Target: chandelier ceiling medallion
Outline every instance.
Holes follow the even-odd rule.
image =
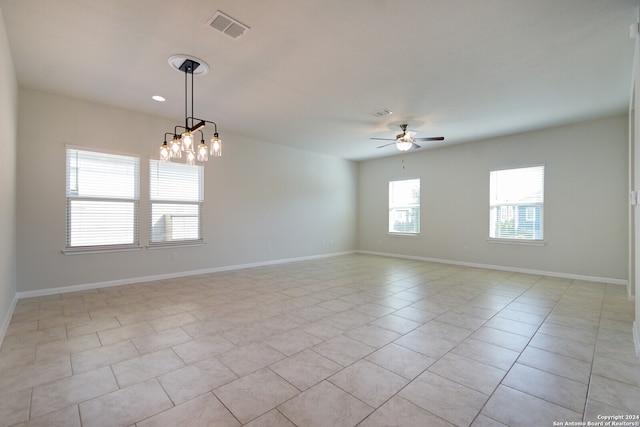
[[[184,125],[175,125],[173,132],[165,132],[164,141],[160,149],[160,160],[165,161],[186,158],[186,164],[193,165],[196,161],[201,162],[208,161],[209,157],[222,157],[222,142],[218,135],[217,126],[215,122],[195,117],[194,112],[194,74],[205,74],[209,69],[208,65],[198,58],[182,55],[176,55],[169,58],[169,64],[175,69],[184,73],[185,83],[185,116]],[[209,146],[205,143],[203,130],[208,123],[214,126],[214,132]],[[191,111],[189,116],[188,104],[188,78],[191,74]],[[196,147],[195,136],[200,136],[200,142]],[[167,143],[167,136],[171,136],[171,141]]]

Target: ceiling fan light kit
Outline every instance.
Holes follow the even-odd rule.
[[[411,138],[405,137],[404,136],[399,138],[395,141],[395,145],[398,150],[402,152],[403,152],[407,151],[412,148],[413,144],[414,144]]]
[[[401,124],[400,127],[402,129],[402,133],[398,134],[395,139],[385,138],[369,138],[375,140],[382,140],[395,141],[378,147],[376,148],[382,148],[391,145],[395,145],[398,150],[404,153],[414,147],[417,148],[422,148],[414,141],[443,141],[445,137],[437,137],[415,138],[416,132],[414,131],[407,131],[408,124]]]
[[[171,67],[184,73],[185,79],[185,116],[184,125],[175,125],[173,132],[165,132],[164,141],[160,148],[160,160],[165,162],[169,160],[186,158],[186,163],[192,165],[196,162],[205,162],[209,160],[209,156],[216,157],[222,157],[222,143],[217,130],[217,124],[212,121],[194,117],[194,74],[205,74],[209,69],[208,65],[198,58],[185,55],[174,55],[168,59]],[[203,130],[208,123],[214,126],[214,132],[209,146],[205,143]],[[188,112],[188,74],[191,74],[191,116]],[[194,139],[198,132],[200,137],[200,142],[197,147]],[[172,137],[170,142],[166,142],[168,135]]]

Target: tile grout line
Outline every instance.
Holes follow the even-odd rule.
[[[510,387],[503,384],[504,379],[506,378],[518,361],[522,354],[526,349],[546,320],[552,312],[558,302],[556,302],[551,310],[547,314],[544,319],[536,329],[527,342],[527,343],[522,350],[518,352],[518,357],[514,361],[506,372],[489,397],[482,406],[472,421],[471,424],[481,415],[486,405],[494,395],[497,389],[502,385],[505,387]],[[545,276],[540,276],[538,280],[533,283],[525,290],[524,290],[510,303],[492,317],[496,317],[500,312],[506,308],[512,303],[543,280]],[[528,394],[530,393],[524,393],[536,398],[538,397]],[[566,293],[566,288],[564,293],[562,294]],[[488,417],[492,419],[494,418]]]
[[[567,301],[565,300],[563,304],[563,298],[571,295],[570,291],[575,281],[571,281],[567,287],[564,290],[561,295],[559,295],[552,306],[552,307],[538,326],[533,333],[529,338],[523,349],[518,352],[518,356],[516,357],[514,362],[512,363],[510,367],[506,372],[501,381],[500,381],[485,403],[476,415],[474,421],[478,417],[484,408],[486,404],[491,398],[495,394],[495,390],[502,385],[507,388],[507,386],[503,384],[504,379],[513,368],[515,365],[515,363],[519,363],[520,358],[522,357],[522,353],[529,347],[530,343],[543,326],[548,323],[549,317],[553,314],[554,310],[556,310],[560,307],[565,303],[572,303],[572,301]],[[503,307],[489,318],[485,320],[480,327],[483,327],[489,321],[497,316],[511,304],[514,302],[529,290],[535,287],[537,283],[539,283],[542,278],[543,277],[539,277],[537,281],[532,283],[529,283],[527,288],[523,290],[520,290],[520,286],[518,286],[519,293],[517,297],[512,297],[506,294],[503,296],[507,296],[511,298],[511,302],[507,306]],[[397,392],[393,394],[386,400],[376,408],[374,408],[374,411],[369,414],[362,420],[359,422],[362,422],[367,419],[380,408],[386,404],[389,400],[397,396],[404,388],[418,377],[431,368],[434,364],[431,364],[419,373],[412,379],[406,378],[409,382]],[[598,318],[598,329],[596,335],[596,345],[597,343],[597,339],[604,334],[605,331],[600,328],[603,323],[602,311],[604,308],[604,298],[602,298],[600,302],[600,315]],[[348,294],[342,295],[344,297],[345,295],[349,296],[351,295],[355,296],[359,293],[365,292],[365,288],[360,285],[357,286],[353,284],[354,282],[350,285],[344,283],[340,285],[334,285],[337,287],[342,287],[347,286],[354,291]],[[422,323],[410,331],[407,331],[403,333],[399,333],[400,337],[395,340],[388,343],[379,348],[376,346],[374,346],[374,349],[369,355],[392,343],[411,332],[412,332],[437,318],[437,315],[436,318],[428,320],[426,323],[422,324]],[[443,355],[436,359],[434,363],[436,363],[448,354],[449,354],[462,342],[471,337],[469,335],[460,341],[453,347],[446,352]],[[459,302],[454,306],[442,313],[439,313],[438,316],[451,312],[457,308],[455,307],[460,307],[466,304],[468,300],[464,300],[461,302]],[[409,287],[403,288],[399,288],[393,293],[388,295],[391,296],[400,292],[405,292],[409,289],[415,288],[421,285],[413,283],[415,284]],[[583,409],[583,420],[586,413],[586,408],[588,401],[589,389],[591,385],[591,374],[590,372],[589,384],[587,385],[588,389],[587,393],[587,397],[585,400],[585,406]],[[595,362],[595,358],[596,350],[595,345],[594,345],[591,362],[590,371],[591,372],[593,371],[593,367]],[[368,356],[364,356],[347,366],[342,366],[341,370],[343,370],[357,362],[359,360],[364,360]],[[487,290],[483,285],[481,292],[474,296],[485,295],[489,288]],[[338,335],[346,336],[345,334],[356,329],[353,327],[345,331],[343,331]],[[373,289],[381,289],[385,285],[378,284],[377,281],[374,285]],[[499,283],[505,283],[508,279],[502,279],[501,281],[497,282],[492,286],[494,287],[499,285]],[[67,339],[69,339],[68,332],[68,326],[69,325],[65,324],[65,335]],[[455,283],[456,287],[460,287],[461,291],[465,284],[461,282],[459,283]],[[335,386],[344,391],[351,396],[360,401],[357,397],[350,393],[345,391],[340,386]],[[376,315],[374,320],[365,324],[366,325],[370,325],[373,321],[378,320],[383,316],[378,317]],[[268,281],[270,282],[264,286],[273,287],[271,283],[276,281],[273,279]],[[402,278],[396,279],[394,283],[396,283],[400,285],[403,279]],[[263,291],[265,292],[260,291],[260,294],[256,296],[261,296],[272,291]],[[459,299],[464,297],[464,292],[457,294]],[[293,289],[297,287],[294,285],[288,285],[287,289]],[[387,371],[392,372],[386,368],[375,363],[377,367],[378,366]],[[423,296],[423,298],[418,301],[424,300],[428,300],[430,296]],[[115,379],[115,375],[113,371],[113,364],[110,364],[111,371]],[[366,282],[366,279],[362,279],[357,282],[357,284]],[[33,400],[33,387],[31,390],[30,399]],[[276,406],[275,408],[282,416],[286,418],[286,416],[279,411]],[[134,343],[133,347],[139,355],[139,351],[138,350]],[[294,281],[298,281],[297,276],[292,275]],[[447,276],[442,277],[448,277],[455,276],[455,273],[452,273]],[[245,291],[249,289],[248,287],[243,287],[240,289]],[[187,335],[191,336],[192,340],[196,340],[189,333],[185,331]],[[78,416],[80,416],[79,405],[77,405]],[[310,283],[305,286],[317,286],[317,285]],[[116,319],[122,327],[122,323],[119,318]],[[316,321],[308,321],[304,324],[310,324]],[[544,369],[536,368],[534,369],[540,369],[541,371],[550,373]],[[218,399],[212,389],[209,391]],[[339,299],[341,294],[337,294],[335,299]],[[169,397],[173,404],[173,407],[177,407],[176,406],[172,399]],[[31,415],[32,407],[30,403],[30,411],[29,418]],[[162,387],[166,395],[167,391],[163,385]],[[231,411],[225,406],[226,409],[235,417]],[[104,347],[103,346],[100,339],[97,340],[101,343],[100,347]],[[37,346],[34,346],[34,352],[37,351]],[[461,383],[454,380],[449,380],[459,384]],[[471,388],[462,384],[461,385],[470,389],[475,390]],[[53,306],[46,305],[50,310]],[[327,339],[322,338],[323,342],[327,342]],[[98,331],[93,333],[95,333],[99,339]],[[507,348],[500,345],[493,344],[499,346],[497,347]],[[141,288],[142,292],[148,289]],[[373,301],[366,300],[366,302],[372,303]],[[438,279],[432,279],[429,281],[440,280]],[[399,310],[394,310],[391,315]],[[352,338],[359,342],[363,342],[357,339]],[[540,300],[544,300],[543,296],[541,296]],[[173,346],[170,346],[171,349],[175,352],[175,350],[173,350]],[[255,281],[260,279],[254,277]],[[213,297],[217,297],[217,295],[210,295]],[[37,304],[41,305],[44,303],[40,302]],[[332,313],[328,315],[334,315],[337,313]],[[555,405],[559,405],[557,403],[551,402]],[[536,304],[529,304],[533,307]],[[558,323],[559,326],[564,326],[560,323]],[[184,331],[181,326],[178,328]],[[396,331],[391,330],[389,331],[397,333]],[[128,342],[132,342],[132,339],[129,339]],[[178,355],[179,360],[183,359]],[[566,378],[561,375],[557,375],[560,377]],[[328,381],[328,379],[325,379],[321,381]],[[460,315],[465,313],[456,313]],[[274,316],[268,316],[269,319]],[[40,325],[40,319],[37,324]],[[536,396],[532,396],[539,399],[541,399]],[[202,287],[205,285],[197,285]],[[208,287],[206,289],[214,289]],[[476,331],[480,328],[477,328],[474,330]],[[265,342],[265,345],[269,345],[269,344]],[[539,289],[544,290],[544,287]],[[285,381],[290,384],[287,380],[283,380]],[[368,313],[361,313],[366,315]],[[470,333],[472,334],[475,332],[473,331]],[[561,353],[554,353],[559,355]],[[270,370],[270,366],[265,366],[268,367]],[[442,290],[440,287],[440,293]],[[374,296],[375,294],[369,294]],[[323,299],[318,301],[324,301]],[[294,309],[291,306],[290,309]],[[46,319],[43,316],[42,319]],[[389,330],[385,328],[381,329]],[[507,330],[502,332],[508,332]],[[72,375],[74,375],[72,369]],[[276,372],[276,375],[280,376]],[[435,375],[441,375],[433,373]],[[541,400],[545,400],[543,397]],[[438,416],[435,413],[434,416]],[[79,422],[82,422],[81,418]],[[417,277],[415,276],[409,276],[412,277]],[[317,305],[318,303],[312,304]],[[344,312],[349,311],[348,309]],[[485,363],[483,362],[477,362],[480,363]],[[118,388],[120,389],[119,383]],[[376,295],[379,297],[381,295]],[[356,311],[360,313],[357,309]],[[410,320],[409,318],[405,320]],[[290,355],[286,357],[291,357]],[[403,278],[406,279],[409,277]],[[558,406],[565,407],[560,405]],[[414,301],[410,306],[414,303]],[[158,333],[156,330],[156,334]],[[217,354],[215,357],[217,358]],[[116,380],[117,383],[117,377]],[[289,283],[291,282],[286,282]],[[524,284],[526,283],[521,283]],[[249,286],[251,285],[246,285]],[[171,288],[166,288],[169,289]],[[506,293],[506,288],[505,291]],[[495,294],[498,295],[500,294]],[[573,338],[568,338],[571,339]],[[411,350],[414,351],[416,350]],[[465,356],[460,356],[463,357]],[[568,357],[570,356],[565,356]],[[375,362],[370,362],[373,363]],[[557,374],[552,374],[555,375]]]
[[[606,287],[604,292],[600,306],[600,313],[598,319],[598,326],[596,334],[590,367],[589,377],[587,387],[587,392],[585,397],[585,401],[582,420],[585,421],[587,407],[589,400],[589,396],[591,393],[591,383],[593,375],[593,369],[596,355],[596,351],[598,343],[598,337],[600,333],[600,328],[602,321],[602,314],[604,306],[604,302],[606,294]]]
[[[381,407],[394,397],[398,396],[399,398],[403,398],[402,397],[398,395],[416,379],[428,371],[446,380],[451,381],[459,385],[474,391],[478,391],[459,382],[449,378],[443,377],[435,372],[429,371],[429,368],[435,364],[444,357],[448,354],[454,349],[463,341],[470,337],[470,336],[474,331],[472,331],[470,335],[462,339],[462,340],[453,347],[446,352],[441,356],[437,358],[433,358],[436,360],[434,362],[427,367],[412,379],[404,386],[394,394],[391,396],[377,408],[374,408],[374,411],[372,412],[366,417],[362,420],[361,420],[359,424],[361,423],[369,417],[374,413]],[[419,328],[438,318],[440,316],[450,312],[458,306],[461,304],[459,304],[451,307],[445,311],[441,313],[437,314],[437,316],[424,323],[408,332],[399,337],[395,340],[390,343],[394,343],[409,333],[415,331]],[[492,392],[491,396],[490,394],[487,399],[476,415],[475,415],[470,424],[472,424],[479,415],[486,404],[493,394]],[[449,421],[423,408],[408,400],[406,401],[410,402],[410,403],[419,407],[423,410],[440,419],[441,419],[446,422],[449,423]],[[502,310],[499,310],[499,311],[488,319],[487,319],[483,322],[483,326],[485,324],[494,317]],[[530,285],[527,289],[522,291],[518,296],[520,296],[525,292],[533,287],[535,283],[537,283],[538,282],[534,282],[534,284]],[[508,304],[511,304],[518,297],[516,297],[512,299],[512,301]],[[428,296],[418,301],[421,301],[429,298],[429,296]],[[396,312],[402,309],[398,309],[391,313],[392,314]],[[395,344],[405,348],[407,348],[399,344]],[[477,296],[483,293],[482,291],[480,294],[474,295]],[[440,292],[438,292],[432,295],[436,295]],[[505,377],[507,375],[508,371],[505,373]],[[413,304],[408,305],[412,307]],[[408,350],[415,351],[415,350],[408,349]],[[421,355],[423,353],[417,352]],[[387,369],[383,367],[382,367],[380,368]],[[430,335],[426,334],[424,334],[428,336]],[[482,362],[477,362],[480,363],[484,363]],[[413,319],[409,319],[407,320],[411,320]],[[380,366],[378,365],[376,364],[376,366]],[[379,350],[378,348],[376,351]],[[466,299],[465,302],[467,301]],[[481,308],[483,307],[478,307]],[[424,310],[427,311],[429,310]],[[429,357],[431,356],[426,356]],[[463,357],[465,356],[460,356]],[[496,388],[497,390],[497,385]]]
[[[523,350],[527,348],[529,344],[533,339],[540,329],[544,324],[562,299],[566,294],[568,289],[574,284],[574,280],[571,280],[570,284],[564,291],[560,297],[555,303],[552,308],[538,327],[535,332],[532,336]],[[544,398],[539,397],[509,386],[505,385],[504,386],[515,390],[533,397],[567,409],[573,412],[573,409],[564,406],[558,403],[550,401]],[[582,420],[584,420],[586,405],[588,401],[588,394],[589,384],[587,390],[587,394],[585,397],[585,403],[584,408],[582,414]],[[522,354],[522,350],[518,357],[505,376],[506,377],[513,367],[518,361]],[[543,370],[538,368],[533,368],[552,375],[556,375]],[[593,356],[595,356],[595,343],[594,346],[594,352],[592,357],[591,368],[592,369],[593,360]],[[599,317],[599,321],[600,323],[601,313]],[[503,379],[498,386],[502,384]],[[557,375],[563,378],[566,378],[559,375]],[[590,379],[591,377],[591,370],[590,372]],[[603,303],[601,302],[601,308]]]

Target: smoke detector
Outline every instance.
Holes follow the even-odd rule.
[[[233,18],[229,16],[218,10],[211,18],[207,23],[210,27],[217,30],[234,39],[236,39],[243,35],[249,28],[249,27],[245,25]]]

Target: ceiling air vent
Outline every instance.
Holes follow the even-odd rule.
[[[245,33],[249,28],[249,27],[232,18],[225,14],[220,11],[216,11],[216,12],[208,22],[209,26],[217,30],[222,32],[231,38],[236,39]]]
[[[386,108],[384,108],[377,111],[372,112],[369,114],[375,117],[382,117],[393,114],[392,113],[392,111]]]

